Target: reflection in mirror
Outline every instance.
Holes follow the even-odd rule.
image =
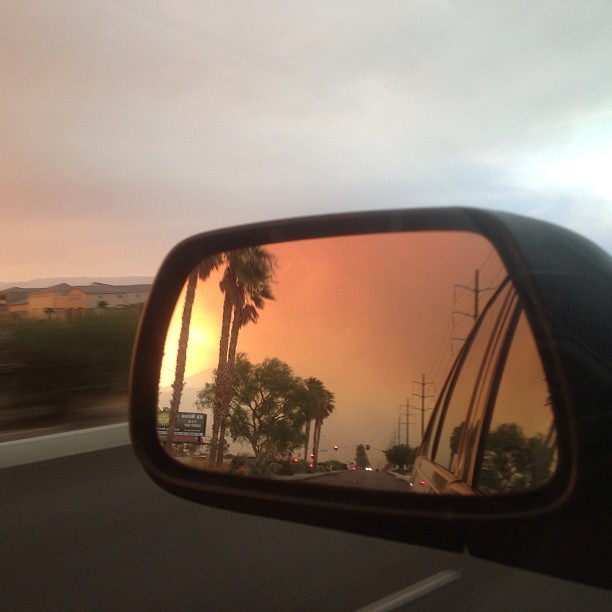
[[[487,434],[483,436],[483,449],[478,477],[478,490],[485,493],[507,493],[539,487],[549,481],[554,474],[557,465],[556,446],[556,434],[550,403],[550,395],[536,346],[524,313],[522,313],[513,332],[509,351],[504,363],[497,392],[490,410],[490,421]]]
[[[436,419],[426,433],[426,442],[418,455],[411,477],[415,493],[506,494],[540,487],[551,479],[556,469],[556,438],[548,386],[534,338],[513,286],[506,280],[489,300],[446,386],[449,391],[440,400],[436,408]]]
[[[168,454],[195,468],[291,481],[297,479],[316,484],[411,492],[410,470],[440,390],[468,334],[507,275],[492,245],[481,237],[467,232],[430,232],[342,237],[280,243],[222,253],[202,261],[187,279],[168,330],[160,379],[158,421],[159,442]]]

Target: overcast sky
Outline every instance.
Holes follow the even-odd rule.
[[[122,0],[116,2],[0,0],[0,198],[1,204],[0,281],[17,281],[46,276],[154,274],[165,252],[180,239],[198,231],[255,220],[317,212],[394,207],[466,205],[510,210],[546,219],[577,230],[612,252],[612,8],[610,0],[481,2],[436,0],[259,2]]]

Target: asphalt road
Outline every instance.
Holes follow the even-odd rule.
[[[410,492],[410,488],[407,479],[397,477],[389,473],[363,470],[349,470],[317,476],[308,481],[314,484],[329,485],[338,487],[401,492]]]
[[[155,486],[143,473],[128,446],[0,469],[0,531],[2,546],[2,569],[0,573],[0,610],[309,610],[356,610],[445,571],[451,582],[400,608],[407,610],[612,610],[611,593],[492,564],[460,555],[212,509],[172,497]]]

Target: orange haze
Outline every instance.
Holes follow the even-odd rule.
[[[393,234],[312,240],[272,245],[267,248],[279,259],[273,289],[275,300],[266,303],[257,322],[241,329],[238,350],[247,354],[252,363],[274,356],[288,363],[298,377],[317,377],[334,393],[336,409],[323,426],[321,449],[328,449],[320,460],[335,457],[352,461],[356,444],[371,444],[370,459],[373,465],[383,464],[383,456],[375,448],[386,448],[394,442],[400,418],[401,442],[405,442],[405,416],[400,417],[401,404],[421,405],[422,387],[414,382],[426,376],[425,396],[440,388],[455,351],[469,330],[472,318],[460,313],[472,313],[474,292],[457,286],[473,286],[474,271],[480,268],[480,288],[496,287],[504,276],[500,262],[487,241],[470,233]],[[218,274],[199,286],[191,324],[187,377],[210,371],[216,366],[222,302]],[[162,388],[172,382],[182,303],[182,297],[171,325],[162,377]],[[410,445],[420,442],[420,412],[411,410]],[[182,410],[191,410],[195,391],[188,380]],[[481,308],[493,292],[484,291],[480,295]],[[433,398],[425,399],[425,408],[433,406]],[[341,447],[337,454],[330,450],[335,443]],[[202,376],[197,376],[197,385],[203,385]]]

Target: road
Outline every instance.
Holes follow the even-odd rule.
[[[409,492],[409,485],[407,479],[399,478],[389,473],[383,472],[360,470],[349,470],[317,476],[308,481],[316,484],[373,490],[404,492]]]
[[[355,610],[430,577],[450,570],[456,579],[401,608],[407,610],[534,610],[603,610],[612,608],[611,593],[504,567],[460,555],[212,509],[175,498],[156,487],[141,470],[129,447],[121,447],[0,469],[0,524],[3,561],[0,576],[0,609],[5,610],[280,610]]]

